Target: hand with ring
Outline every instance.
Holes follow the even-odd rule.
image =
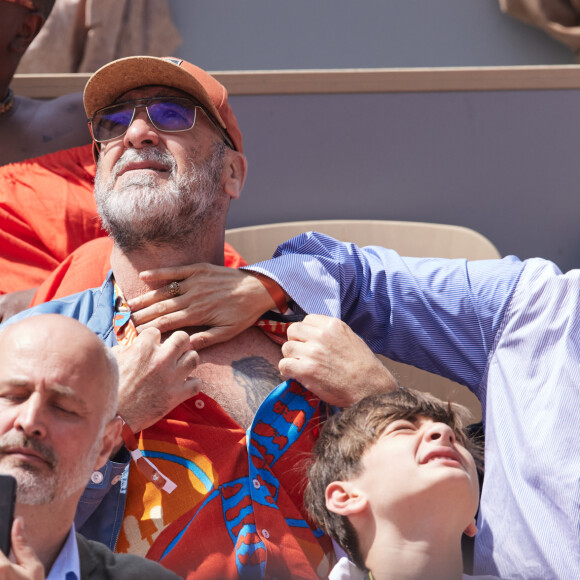
[[[132,312],[132,317],[138,332],[151,327],[159,329],[162,333],[187,327],[196,326],[209,327],[205,330],[191,335],[191,345],[196,351],[209,346],[229,340],[253,324],[265,311],[277,307],[272,298],[258,279],[242,270],[226,267],[200,263],[188,266],[163,268],[141,272],[141,279],[148,282],[166,282],[165,286],[129,300],[128,304]]]

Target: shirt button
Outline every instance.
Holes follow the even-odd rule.
[[[197,399],[195,402],[195,406],[199,409],[203,409],[205,405],[204,401],[200,399]]]
[[[97,484],[103,483],[102,482],[104,478],[103,474],[99,471],[94,471],[91,475],[91,479],[92,483]]]
[[[255,489],[259,489],[261,486],[260,482],[256,479],[253,479],[253,485]]]
[[[267,539],[271,536],[270,535],[267,529],[262,529],[262,531],[261,532],[263,537]]]

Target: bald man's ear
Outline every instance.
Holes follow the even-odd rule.
[[[328,510],[334,513],[345,516],[350,516],[355,515],[363,511],[367,506],[368,502],[366,496],[358,490],[352,482],[334,481],[327,486],[325,495],[326,501],[326,506]]]
[[[22,56],[25,52],[44,24],[44,18],[38,11],[28,11],[17,30],[15,35],[9,43],[9,50],[15,54]]]
[[[117,415],[106,424],[103,435],[103,438],[100,451],[95,464],[94,469],[97,470],[105,464],[111,455],[114,449],[118,448],[121,441],[122,421],[121,417]]]
[[[229,195],[231,199],[238,199],[240,196],[245,182],[247,171],[247,161],[244,155],[236,151],[231,150],[227,150],[225,160],[223,176],[224,182],[224,191]]]

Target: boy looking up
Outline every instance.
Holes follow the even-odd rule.
[[[465,435],[462,421],[463,407],[443,402],[430,395],[400,388],[394,391],[367,397],[327,421],[313,450],[314,457],[305,496],[306,508],[323,529],[346,550],[352,562],[342,559],[329,576],[333,579],[420,579],[425,578],[446,580],[461,579],[463,566],[461,548],[462,533],[472,536],[477,532],[474,521],[478,505],[479,487],[477,473],[480,451]]]

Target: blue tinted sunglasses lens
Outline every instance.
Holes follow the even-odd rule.
[[[104,108],[96,113],[91,121],[91,126],[94,139],[98,142],[105,142],[122,136],[130,126],[134,117],[135,111],[138,107],[145,106],[150,120],[156,129],[166,132],[176,132],[189,130],[194,126],[196,115],[196,105],[188,99],[175,99],[171,100],[152,100],[144,102],[129,102]]]
[[[149,117],[152,123],[158,130],[171,132],[174,131],[184,131],[192,128],[195,122],[196,114],[196,108],[194,104],[189,102],[166,101],[154,102],[148,105],[147,109]]]
[[[91,122],[91,126],[94,139],[99,142],[104,142],[120,136],[127,130],[132,121],[135,107],[132,105],[119,105],[106,108],[96,113]]]

